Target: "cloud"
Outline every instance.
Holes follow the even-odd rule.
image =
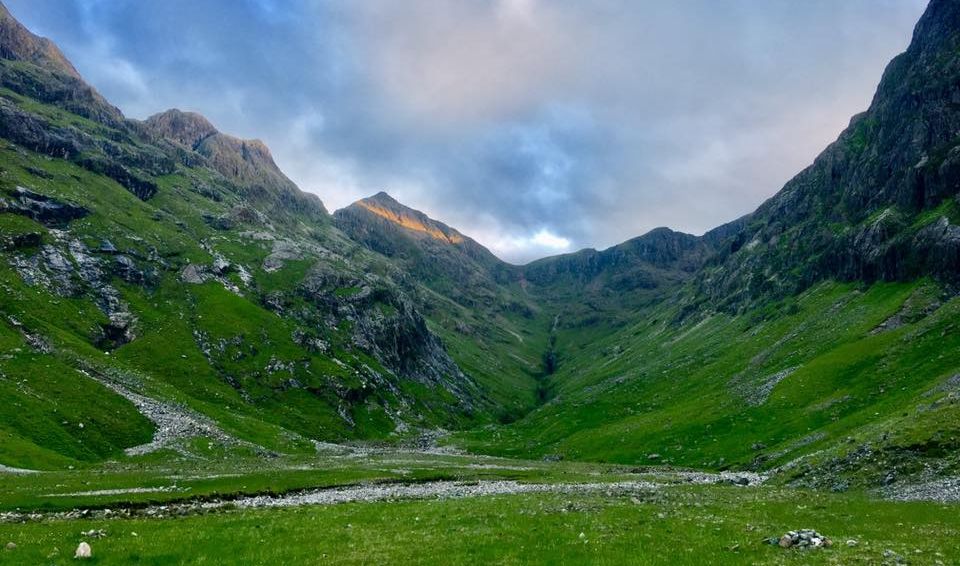
[[[465,126],[477,126],[524,112],[543,100],[545,87],[576,71],[565,60],[569,26],[551,5],[530,0],[503,0],[491,2],[441,0],[434,2],[375,1],[362,4],[356,32],[366,39],[364,51],[371,78],[407,125],[417,124],[422,128],[454,129],[454,134]]]
[[[225,132],[266,140],[281,167],[304,189],[317,192],[332,209],[381,190],[463,231],[511,261],[522,261],[561,250],[612,245],[661,225],[698,233],[752,210],[815,157],[869,101],[886,62],[905,47],[926,0],[817,0],[630,2],[623,0],[368,0],[360,3],[335,0],[167,0],[163,2],[128,2],[105,0],[6,0],[10,10],[32,28],[54,39],[92,83],[129,115],[140,118],[172,106],[203,112]]]
[[[568,239],[552,234],[548,229],[542,229],[534,234],[530,241],[532,244],[556,251],[561,251],[569,249],[571,244]]]
[[[478,235],[492,252],[501,257],[509,258],[515,262],[522,263],[540,257],[573,251],[572,242],[568,239],[553,233],[548,229],[542,228],[532,233],[528,233],[521,236],[506,236],[502,230],[487,231],[482,229]]]

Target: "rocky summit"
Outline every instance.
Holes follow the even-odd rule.
[[[725,563],[783,561],[784,550],[817,549],[810,561],[949,563],[960,555],[938,543],[960,534],[952,507],[960,497],[960,1],[931,0],[905,52],[889,62],[870,105],[815,160],[754,211],[698,236],[662,227],[602,250],[586,249],[518,265],[503,261],[470,236],[380,192],[333,212],[283,174],[264,142],[231,137],[199,113],[171,109],[142,120],[129,119],[88,84],[53,41],[32,34],[0,3],[0,486],[0,537],[10,539],[1,556],[30,563],[71,558],[126,564],[144,557],[189,563],[183,551],[218,563],[262,554],[264,563],[318,561],[342,554],[347,561],[423,562],[423,550],[398,541],[429,540],[440,547],[467,531],[472,541],[509,537],[517,554],[472,546],[450,549],[452,562],[525,562],[532,547],[552,562]],[[205,535],[220,545],[236,534],[239,553],[212,557],[189,534],[215,524]],[[271,533],[304,540],[307,523],[316,548],[272,540],[267,551],[247,547]],[[642,554],[669,542],[676,555]],[[490,534],[491,523],[526,527]]]

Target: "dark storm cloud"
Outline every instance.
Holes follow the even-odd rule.
[[[333,208],[382,189],[477,238],[507,259],[519,261],[569,248],[610,245],[662,225],[697,233],[749,211],[775,191],[838,134],[853,113],[864,110],[886,62],[905,47],[924,0],[713,1],[655,2],[544,0],[166,0],[160,3],[125,0],[7,0],[8,8],[31,28],[56,40],[87,78],[130,116],[141,118],[172,106],[203,112],[227,133],[265,139],[282,168],[304,189],[316,192]]]

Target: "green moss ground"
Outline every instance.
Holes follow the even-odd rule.
[[[960,533],[960,516],[954,507],[870,501],[858,496],[843,496],[773,489],[747,490],[730,487],[677,487],[625,496],[539,494],[439,500],[358,503],[289,509],[238,511],[173,519],[82,520],[0,525],[0,540],[16,542],[16,550],[0,552],[5,564],[68,564],[84,530],[104,529],[106,538],[90,540],[96,564],[276,564],[280,563],[501,564],[879,564],[893,561],[883,554],[890,550],[914,564],[952,564],[960,560],[960,547],[953,542]],[[837,542],[832,548],[813,551],[786,550],[764,543],[764,539],[795,528],[815,528]],[[858,541],[855,547],[846,546],[848,538]]]

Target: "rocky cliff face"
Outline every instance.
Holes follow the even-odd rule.
[[[742,228],[725,235],[720,255],[700,279],[702,293],[713,303],[741,308],[765,296],[791,294],[827,277],[848,280],[903,280],[930,274],[950,283],[960,282],[960,205],[960,37],[960,5],[950,0],[933,0],[916,28],[910,47],[888,65],[869,110],[853,118],[848,128],[805,170],[743,222]]]
[[[164,112],[153,115],[146,120],[146,124],[158,134],[191,150],[196,150],[202,141],[211,136],[220,133],[204,116],[194,112],[185,112],[178,109],[171,109]]]
[[[245,198],[262,202],[273,201],[282,207],[292,207],[321,219],[326,216],[326,211],[318,197],[301,191],[277,166],[267,146],[261,140],[243,140],[220,132],[204,117],[199,114],[172,109],[149,117],[145,122],[147,128],[162,138],[175,143],[206,158],[206,164],[223,175],[243,190]]]

